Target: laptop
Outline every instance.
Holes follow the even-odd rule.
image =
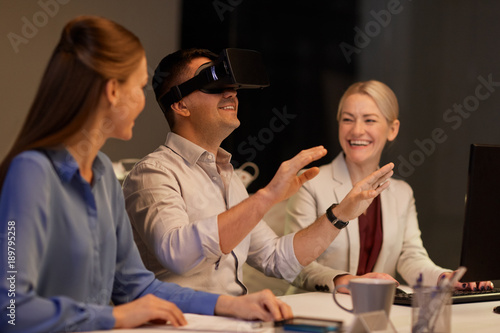
[[[472,144],[470,150],[466,199],[460,266],[464,266],[468,269],[460,281],[490,281],[500,279],[500,153],[500,145]],[[500,300],[500,290],[498,286],[492,291],[468,291],[464,292],[455,291],[452,297],[452,303],[468,303],[472,302]],[[400,290],[397,290],[394,304],[411,305],[411,294],[406,294]]]

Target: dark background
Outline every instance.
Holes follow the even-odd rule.
[[[238,95],[240,100],[239,115],[242,124],[222,145],[233,154],[233,162],[236,167],[247,161],[255,162],[261,169],[260,177],[249,188],[250,193],[268,183],[281,162],[294,156],[301,149],[322,144],[329,149],[329,155],[320,164],[332,159],[340,150],[337,140],[336,108],[330,107],[328,100],[336,103],[347,86],[355,80],[357,68],[354,61],[348,65],[338,45],[342,42],[352,40],[354,35],[352,28],[356,23],[356,2],[347,0],[337,1],[317,1],[304,6],[283,6],[284,2],[248,1],[232,1],[238,6],[230,6],[231,1],[204,2],[184,0],[181,43],[183,48],[196,47],[209,48],[218,54],[222,48],[233,47],[257,50],[262,53],[270,76],[271,86],[262,90],[239,90]],[[213,4],[222,4],[218,12]],[[325,84],[327,74],[332,82]],[[275,122],[274,117],[280,118]]]
[[[340,152],[336,120],[337,104],[341,95],[350,84],[360,80],[377,79],[387,84],[396,92],[400,105],[401,130],[396,142],[387,147],[382,162],[396,162],[396,177],[406,180],[414,190],[424,243],[432,259],[438,264],[452,269],[458,267],[463,223],[469,149],[471,143],[500,144],[499,87],[492,85],[485,87],[483,81],[500,82],[498,33],[500,28],[497,17],[500,12],[500,3],[493,1],[318,1],[310,2],[247,0],[196,1],[184,0],[183,4],[181,47],[205,47],[217,53],[223,48],[234,47],[258,50],[263,54],[270,76],[271,87],[258,91],[239,91],[241,126],[223,143],[223,147],[233,153],[233,163],[237,167],[246,161],[254,161],[260,168],[260,176],[248,188],[252,192],[268,183],[281,162],[292,157],[302,149],[321,144],[329,150],[328,155],[315,165],[327,164]],[[288,115],[286,125],[273,132],[269,126],[278,113]],[[340,45],[358,46],[355,52],[346,56]]]
[[[55,12],[48,15],[38,1],[1,0],[0,5],[0,58],[4,64],[0,78],[0,97],[2,104],[0,115],[0,158],[5,155],[21,126],[48,60],[66,22],[78,15],[95,14],[115,20],[137,34],[145,46],[150,76],[162,57],[182,47],[205,47],[217,52],[228,47],[255,49],[262,53],[270,76],[271,86],[260,91],[240,91],[240,117],[242,124],[223,144],[231,153],[236,167],[249,160],[260,166],[260,176],[249,188],[250,193],[268,183],[282,161],[290,158],[303,149],[320,144],[328,149],[328,156],[315,164],[328,164],[340,151],[335,117],[340,96],[351,83],[361,80],[376,79],[388,84],[395,92],[399,100],[401,128],[395,143],[387,147],[382,163],[395,161],[396,176],[408,182],[414,190],[424,244],[437,264],[450,268],[458,267],[462,234],[469,148],[471,143],[500,144],[500,72],[500,1],[496,0],[319,0],[315,1],[211,0],[81,0],[63,1]],[[126,158],[141,158],[163,143],[168,128],[154,97],[152,89],[148,86],[145,109],[136,122],[133,139],[129,141],[109,140],[102,149],[114,161]],[[26,21],[33,22],[38,17],[38,31],[15,51],[8,38],[10,33],[22,35]],[[480,81],[484,79],[494,81],[489,91]],[[346,57],[341,46],[357,50]],[[477,260],[490,260],[489,252]],[[437,142],[431,133],[441,131]],[[488,234],[487,226],[477,226]],[[278,117],[286,118],[282,127]]]

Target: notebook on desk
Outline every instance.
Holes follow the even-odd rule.
[[[490,145],[472,144],[470,150],[464,224],[463,231],[460,266],[465,266],[468,270],[460,281],[484,281],[500,279],[500,157],[500,145]],[[456,291],[452,297],[452,303],[465,303],[483,301],[500,300],[500,288],[496,288],[492,291],[474,291],[464,292]],[[394,304],[411,305],[411,294],[406,294],[397,291]]]

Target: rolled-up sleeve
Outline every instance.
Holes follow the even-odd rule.
[[[260,221],[251,234],[251,239],[247,262],[251,266],[260,270],[266,275],[285,279],[291,283],[303,268],[296,258],[293,246],[293,240],[295,233],[279,237],[274,232],[265,221]]]

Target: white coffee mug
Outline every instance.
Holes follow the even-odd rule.
[[[388,316],[389,315],[391,307],[394,301],[394,297],[396,288],[396,282],[390,280],[365,278],[358,278],[350,280],[348,285],[342,285],[336,286],[333,294],[333,298],[336,304],[345,311],[356,314],[378,311],[384,310]],[[339,288],[347,288],[350,292],[352,297],[353,309],[349,309],[340,304],[336,298],[336,293]]]
[[[252,181],[253,181],[258,177],[259,173],[259,169],[257,165],[255,163],[251,162],[244,162],[246,163],[242,164],[240,168],[234,170],[234,171],[238,176],[241,180],[245,187],[248,187]]]
[[[116,176],[119,181],[123,181],[130,171],[131,171],[132,167],[141,159],[130,158],[126,158],[128,159],[122,159],[117,162],[112,162],[113,169]]]

